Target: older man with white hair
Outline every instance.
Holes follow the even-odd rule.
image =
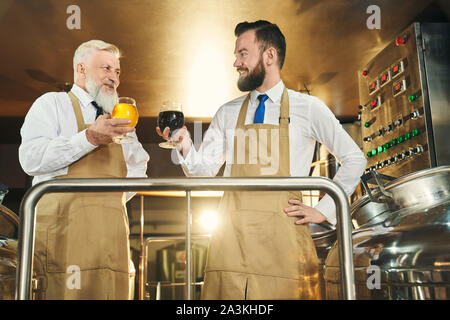
[[[120,53],[118,47],[100,40],[91,40],[80,45],[73,56],[74,84],[70,92],[49,92],[38,98],[31,107],[21,129],[22,142],[19,148],[19,160],[24,171],[33,177],[33,184],[58,177],[65,178],[146,177],[147,163],[150,157],[138,141],[133,127],[123,126],[130,121],[126,119],[113,119],[110,114],[118,99],[117,88],[120,82]],[[125,203],[128,197],[121,193],[65,193],[61,194],[46,194],[37,204],[37,214],[34,271],[38,281],[37,298],[49,299],[131,299],[134,277],[134,269],[130,263],[129,228]],[[135,142],[121,145],[112,142],[113,137],[128,133],[136,138]]]

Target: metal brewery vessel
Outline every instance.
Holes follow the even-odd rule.
[[[352,222],[355,228],[353,232],[353,241],[356,299],[426,300],[431,299],[443,300],[450,299],[450,165],[416,172],[395,180],[383,186],[378,178],[379,187],[355,202],[351,209]],[[337,246],[336,242],[330,250],[325,263],[324,279],[327,299],[340,299],[339,263]]]
[[[19,217],[9,209],[1,204],[3,198],[7,192],[7,188],[3,185],[0,185],[0,300],[11,300],[15,298],[15,285],[16,279],[17,257],[17,249],[18,227]]]
[[[358,72],[359,86],[362,147],[369,163],[362,179],[367,194],[354,202],[351,208],[352,221],[354,226],[353,241],[356,299],[450,299],[450,145],[447,140],[450,135],[450,46],[450,25],[446,23],[413,23],[403,31]],[[340,299],[338,247],[334,244],[327,254],[324,270],[325,294],[327,299]],[[370,189],[369,178],[375,179],[375,190]],[[385,185],[380,181],[386,177],[390,182]]]

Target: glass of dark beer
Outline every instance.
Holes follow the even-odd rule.
[[[183,127],[185,123],[181,103],[176,102],[172,101],[166,101],[162,104],[158,118],[157,124],[162,133],[166,127],[170,127],[170,131],[169,138],[174,131]],[[160,147],[167,149],[172,149],[176,147],[176,144],[170,139],[166,141],[159,144]]]

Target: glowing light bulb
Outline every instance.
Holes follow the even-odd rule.
[[[203,228],[211,232],[216,228],[218,221],[218,214],[216,211],[210,210],[204,212],[200,219],[200,222]]]

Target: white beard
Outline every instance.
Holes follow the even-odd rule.
[[[102,109],[106,112],[110,114],[112,113],[114,107],[118,102],[118,94],[115,89],[110,95],[102,90],[102,85],[96,84],[88,75],[86,83],[86,90]]]

